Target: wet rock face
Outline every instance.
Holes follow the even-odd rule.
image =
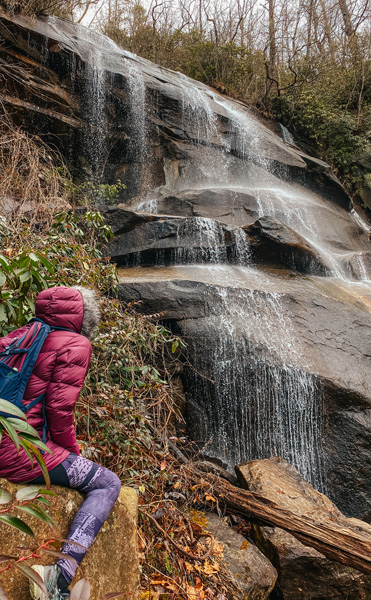
[[[135,600],[139,600],[139,562],[137,544],[137,495],[134,489],[123,487],[114,508],[80,566],[82,571],[78,570],[73,583],[75,583],[83,576],[88,578],[92,587],[91,600],[101,600],[106,593],[123,591]],[[55,530],[51,530],[47,525],[39,520],[20,512],[19,517],[26,521],[37,535],[38,539],[48,539],[52,536],[65,538],[75,515],[83,500],[83,495],[76,491],[53,485],[51,489],[57,495],[51,499],[51,515],[55,517],[59,524]],[[28,579],[17,570],[13,569],[0,574],[0,582],[11,600],[29,600]],[[19,555],[18,545],[35,547],[32,538],[1,522],[0,526],[1,554]],[[56,559],[44,553],[41,558],[27,561],[28,566],[35,564],[52,564]],[[23,486],[0,479],[0,487],[14,494]]]
[[[185,368],[183,379],[188,400],[187,417],[189,431],[193,438],[205,442],[206,452],[219,458],[231,469],[246,456],[265,458],[279,453],[298,466],[309,481],[327,493],[346,514],[370,519],[371,473],[369,469],[367,442],[371,434],[368,418],[371,390],[367,374],[371,350],[369,332],[371,305],[326,278],[302,280],[298,277],[283,279],[250,268],[243,277],[237,267],[216,266],[211,274],[206,267],[185,266],[157,271],[154,279],[149,268],[132,273],[130,269],[120,271],[119,295],[124,301],[141,300],[140,309],[150,314],[163,310],[165,322],[183,335],[188,344],[188,358],[198,371]],[[227,288],[217,286],[217,280],[222,281]],[[318,471],[322,471],[323,477],[317,478]]]
[[[118,178],[125,181],[128,190],[121,192],[121,199],[135,198],[145,190],[160,188],[179,191],[208,177],[210,185],[217,173],[224,181],[228,179],[225,156],[229,155],[230,165],[239,177],[241,155],[248,153],[253,162],[258,154],[253,141],[244,140],[234,143],[232,136],[241,123],[236,121],[236,107],[216,92],[177,73],[162,68],[122,50],[106,37],[82,26],[52,17],[33,19],[20,16],[9,17],[0,7],[0,34],[4,41],[0,49],[0,55],[11,66],[17,68],[17,76],[13,77],[11,68],[4,76],[0,99],[12,110],[15,120],[31,132],[58,146],[74,173],[83,174],[114,183]],[[290,174],[319,187],[332,199],[349,208],[349,199],[324,163],[311,160],[296,149],[287,145],[275,134],[264,126],[241,104],[242,119],[247,119],[259,147],[259,163],[270,164],[272,172]],[[308,179],[307,174],[310,170],[316,175]]]
[[[252,250],[253,256],[256,262],[267,264],[274,264],[298,271],[304,273],[309,273],[315,275],[329,275],[330,271],[323,263],[320,256],[307,242],[304,238],[299,235],[289,227],[272,217],[262,217],[250,226],[243,228],[249,235],[253,245]]]

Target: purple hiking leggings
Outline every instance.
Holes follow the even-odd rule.
[[[67,537],[68,540],[75,541],[84,546],[86,550],[73,544],[65,543],[62,547],[61,551],[72,556],[79,565],[112,509],[121,489],[120,479],[111,471],[89,460],[75,454],[71,453],[61,464],[49,473],[52,484],[70,487],[86,494],[85,500],[76,514]],[[58,564],[66,581],[71,582],[77,569],[77,564],[66,559],[59,559]],[[32,483],[44,483],[44,478],[36,478]]]

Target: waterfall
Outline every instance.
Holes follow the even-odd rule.
[[[175,250],[172,259],[172,264],[203,263],[218,263],[227,262],[227,253],[224,230],[219,223],[210,219],[202,218],[196,218],[192,219],[185,219],[178,229],[177,235],[178,241],[185,237],[185,243]]]
[[[140,202],[135,206],[135,210],[139,212],[144,212],[148,213],[155,214],[158,212],[158,199],[154,198],[155,199],[146,199]]]
[[[172,84],[174,88],[169,110],[163,119],[165,135],[171,137],[171,149],[164,159],[164,183],[134,199],[136,210],[161,214],[166,225],[158,237],[149,235],[141,250],[126,256],[121,264],[139,267],[156,267],[151,275],[143,269],[144,279],[168,278],[165,297],[175,278],[202,283],[196,300],[206,304],[205,315],[179,319],[189,348],[190,364],[185,368],[184,379],[188,402],[187,422],[192,437],[202,445],[205,453],[221,459],[232,471],[236,464],[247,460],[280,455],[296,466],[301,474],[319,490],[326,492],[326,464],[323,439],[324,421],[324,392],[317,369],[305,358],[306,344],[300,341],[301,324],[292,317],[294,299],[273,287],[266,292],[254,288],[250,278],[264,277],[263,270],[251,269],[253,252],[245,229],[230,225],[251,225],[258,217],[273,217],[295,233],[293,245],[309,246],[308,262],[323,264],[337,285],[347,284],[351,281],[361,286],[370,280],[371,270],[368,243],[369,230],[355,213],[349,213],[326,198],[290,179],[290,170],[283,159],[279,170],[274,163],[261,124],[244,106],[227,99],[177,73]],[[140,169],[147,155],[146,99],[143,78],[137,67],[130,66],[128,80],[136,149],[133,155]],[[287,130],[282,129],[283,140],[275,142],[290,164],[292,138]],[[219,206],[216,192],[224,189],[231,204],[223,214],[223,204]],[[277,269],[272,276],[278,280],[291,275],[288,271],[281,273]],[[247,195],[246,206],[237,199],[243,194]],[[246,285],[235,284],[240,274]],[[135,269],[135,277],[140,278],[139,269]],[[211,291],[205,297],[204,286]],[[214,193],[202,196],[204,190]],[[154,110],[155,118],[163,117]]]
[[[102,69],[101,62],[102,54],[98,51],[94,53],[94,61],[86,64],[84,76],[83,105],[85,120],[86,125],[83,132],[83,159],[87,161],[95,183],[99,183],[102,179],[107,153],[107,141],[106,102],[105,71]]]
[[[130,138],[130,152],[136,174],[135,179],[136,179],[138,188],[137,193],[142,192],[149,187],[148,171],[144,170],[147,154],[147,138],[146,115],[146,91],[142,73],[131,60],[127,60],[128,66],[128,82],[130,102],[130,127],[131,131]],[[126,55],[130,57],[130,53],[125,52]]]
[[[200,89],[195,85],[184,85],[181,89],[181,99],[182,121],[184,130],[190,130],[195,132],[195,139],[197,142],[204,138],[208,141],[212,136],[217,135],[217,126],[216,124],[217,118],[212,108],[209,100],[205,92]],[[180,75],[186,81],[187,77]]]
[[[282,138],[286,144],[293,146],[296,146],[295,141],[293,136],[287,128],[281,123],[279,123],[279,125],[281,132]]]
[[[216,104],[221,106],[225,111],[229,122],[228,139],[228,150],[235,153],[242,158],[243,161],[253,160],[257,164],[268,170],[270,166],[270,162],[262,151],[260,129],[258,122],[252,116],[242,109],[238,109],[231,101],[224,99],[213,93],[213,99]]]
[[[175,230],[170,235],[166,234],[163,245],[150,246],[143,251],[130,254],[122,260],[122,264],[136,266],[151,264],[158,266],[171,265],[223,264],[228,263],[240,265],[248,265],[251,259],[249,245],[245,232],[241,229],[227,230],[217,221],[210,219],[198,217],[177,220]],[[139,204],[136,209],[145,212],[153,212],[156,207],[156,200],[148,200]]]
[[[136,148],[136,154],[139,160],[144,162],[147,138],[145,104],[146,92],[142,72],[129,61],[128,81],[130,98],[132,127],[134,136],[132,145]]]
[[[295,340],[287,300],[278,294],[253,291],[239,294],[237,298],[225,288],[219,288],[218,292],[222,303],[221,314],[212,318],[209,330],[215,332],[213,339],[192,337],[192,355],[198,370],[188,369],[186,376],[187,386],[192,398],[189,418],[194,438],[205,443],[205,453],[219,458],[233,470],[234,465],[247,460],[278,455],[282,456],[297,467],[300,473],[318,489],[325,491],[325,464],[322,446],[322,430],[323,424],[322,397],[320,385],[311,374],[290,364],[290,359],[301,351],[299,343]]]

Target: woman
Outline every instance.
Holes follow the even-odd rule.
[[[73,420],[73,410],[81,390],[91,357],[92,348],[89,339],[97,326],[101,315],[94,291],[79,287],[56,287],[45,290],[38,295],[36,303],[36,316],[52,327],[66,328],[70,331],[57,330],[50,333],[43,345],[32,372],[23,399],[25,406],[45,392],[45,410],[47,429],[47,445],[52,452],[43,454],[50,475],[51,483],[76,489],[86,494],[86,498],[76,515],[67,538],[81,545],[65,543],[61,551],[71,556],[80,564],[86,552],[80,545],[87,549],[92,543],[111,510],[119,494],[121,485],[119,478],[112,472],[80,456]],[[34,484],[45,484],[39,465],[32,467],[25,452],[21,449],[18,455],[15,447],[9,438],[4,437],[0,447],[0,477],[4,477],[13,482],[28,482]],[[77,563],[61,558],[55,565],[44,567],[40,565],[34,567],[46,583],[50,600],[67,600],[70,595],[68,589],[77,568]],[[27,421],[42,435],[44,423],[42,403],[38,403],[27,412]],[[0,351],[4,349],[21,331],[17,330],[0,340]],[[31,595],[36,600],[45,600],[41,590],[35,584],[31,584]]]

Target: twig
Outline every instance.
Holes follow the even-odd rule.
[[[207,552],[201,556],[196,556],[189,552],[184,549],[174,541],[171,537],[159,524],[154,517],[144,511],[139,507],[139,511],[153,523],[156,527],[171,543],[176,549],[188,558],[192,560],[196,560],[202,562],[204,562],[210,555],[213,549],[214,545],[214,538],[211,534],[207,534],[207,537],[210,537],[211,540],[209,548]]]

